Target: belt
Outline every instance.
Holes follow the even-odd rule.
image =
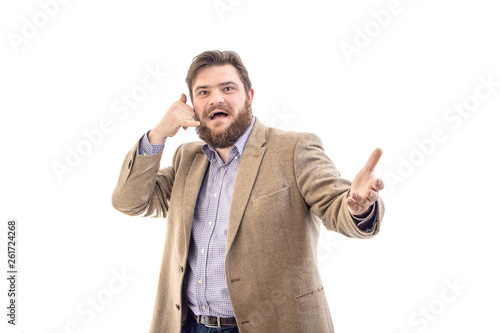
[[[237,326],[237,323],[235,318],[233,317],[229,318],[225,318],[209,316],[203,315],[197,316],[193,313],[190,311],[198,323],[207,326],[215,327],[219,328],[222,326]]]

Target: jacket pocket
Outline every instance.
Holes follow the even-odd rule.
[[[298,308],[299,313],[314,313],[316,314],[323,313],[328,306],[326,301],[326,297],[324,291],[323,286],[310,290],[296,297],[296,301]]]
[[[321,286],[308,291],[307,292],[300,295],[296,297],[296,300],[300,300],[305,299],[309,297],[315,296],[317,294],[324,291],[323,286]]]
[[[279,190],[263,196],[253,199],[252,200],[254,206],[261,206],[267,204],[275,204],[280,201],[288,197],[289,195],[290,189],[288,186]]]

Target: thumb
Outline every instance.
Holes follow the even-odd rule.
[[[186,103],[187,102],[187,98],[185,94],[183,93],[182,92],[180,99],[180,100],[182,103]]]

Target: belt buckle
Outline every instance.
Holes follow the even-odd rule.
[[[213,325],[205,325],[206,327],[213,328],[221,328],[222,326],[221,327],[220,317],[216,317],[217,319],[217,326]]]

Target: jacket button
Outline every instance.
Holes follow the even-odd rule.
[[[129,170],[131,166],[131,162],[133,161],[129,160],[128,167]]]
[[[178,304],[174,305],[176,306],[177,310],[180,310],[180,305]]]
[[[183,271],[183,267],[181,266],[179,266],[179,270],[182,274]]]

